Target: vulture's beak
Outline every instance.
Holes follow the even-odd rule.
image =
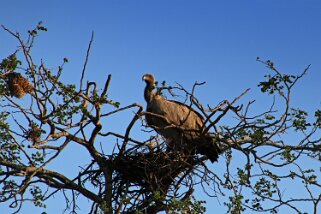
[[[146,75],[145,75],[142,77],[142,81],[145,81],[146,79]]]

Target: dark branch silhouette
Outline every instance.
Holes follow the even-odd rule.
[[[244,96],[250,89],[245,90],[233,99],[218,102],[214,105],[203,105],[194,94],[198,87],[206,87],[205,83],[195,82],[190,92],[181,85],[167,86],[165,82],[158,86],[149,74],[144,77],[147,84],[145,95],[148,106],[146,112],[141,104],[136,103],[120,106],[119,102],[111,100],[108,92],[111,84],[111,75],[107,76],[104,85],[100,86],[95,82],[86,81],[85,75],[93,40],[93,33],[89,43],[83,69],[80,73],[79,86],[62,83],[61,77],[67,58],[56,68],[49,69],[42,60],[37,64],[31,53],[37,36],[46,29],[40,22],[35,28],[29,31],[25,41],[20,34],[3,26],[1,27],[18,41],[18,48],[0,63],[0,94],[1,98],[0,127],[0,202],[6,202],[13,212],[18,213],[24,203],[31,200],[36,206],[45,207],[46,200],[60,193],[66,200],[65,208],[77,212],[77,196],[81,195],[92,202],[90,213],[156,213],[160,211],[191,213],[204,213],[204,202],[194,198],[193,193],[197,186],[203,189],[206,195],[218,198],[230,213],[239,213],[245,210],[276,213],[282,207],[286,207],[293,212],[302,213],[301,202],[310,206],[308,211],[318,213],[321,198],[320,167],[321,140],[320,136],[321,118],[321,111],[317,110],[310,117],[306,111],[291,106],[292,89],[307,72],[309,65],[300,75],[289,75],[281,73],[271,61],[257,60],[269,69],[270,73],[258,86],[265,95],[272,97],[270,108],[260,113],[254,113],[255,101],[244,101]],[[71,146],[78,146],[86,151],[90,160],[87,164],[81,166],[78,174],[71,177],[65,176],[63,166],[49,169],[48,165],[56,160],[66,148]],[[128,114],[129,122],[123,121],[124,132],[111,131],[113,124],[105,121],[120,114]],[[287,182],[295,182],[304,194],[291,195],[291,189],[286,189]],[[165,106],[156,106],[151,102],[153,97],[158,97]],[[213,166],[219,166],[220,171],[213,170]],[[173,101],[169,101],[165,96],[172,97]]]

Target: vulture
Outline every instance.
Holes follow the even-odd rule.
[[[151,74],[145,74],[142,79],[147,83],[144,92],[144,97],[147,103],[145,118],[148,126],[154,129],[156,132],[164,137],[166,141],[168,149],[175,151],[179,150],[180,151],[189,152],[189,154],[200,154],[204,155],[212,162],[217,161],[220,149],[208,133],[202,133],[205,127],[203,117],[196,111],[186,104],[171,100],[168,100],[157,93],[153,92],[155,88],[155,77]]]

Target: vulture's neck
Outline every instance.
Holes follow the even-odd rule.
[[[148,82],[145,88],[144,95],[144,97],[147,103],[148,103],[150,102],[152,98],[153,92],[152,92],[155,87],[155,85],[151,83]]]

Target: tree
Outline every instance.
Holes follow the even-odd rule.
[[[1,88],[0,139],[0,202],[9,202],[13,212],[18,213],[24,203],[31,201],[37,206],[45,206],[46,199],[62,193],[66,200],[66,207],[74,214],[77,210],[77,196],[81,195],[92,202],[90,213],[156,213],[160,211],[171,213],[205,213],[204,202],[198,200],[192,195],[196,186],[201,186],[206,194],[222,199],[229,213],[239,213],[246,210],[276,213],[282,206],[298,213],[302,212],[301,203],[309,204],[314,213],[317,213],[321,196],[320,173],[319,169],[321,144],[320,132],[321,122],[321,110],[316,110],[312,116],[302,109],[292,107],[290,102],[292,89],[308,70],[309,66],[299,75],[289,75],[281,73],[271,61],[256,60],[269,68],[271,72],[258,85],[263,93],[273,97],[271,105],[266,111],[256,114],[251,113],[255,102],[251,101],[246,104],[239,104],[247,90],[231,101],[225,100],[214,107],[202,105],[193,93],[202,83],[195,83],[191,92],[180,85],[174,86],[166,86],[165,82],[157,87],[158,93],[177,98],[178,94],[185,97],[185,102],[202,114],[206,122],[206,128],[223,151],[218,163],[224,172],[215,172],[205,156],[189,154],[183,151],[167,151],[165,141],[149,128],[144,121],[145,112],[142,105],[135,103],[124,106],[108,97],[108,89],[111,82],[111,74],[107,78],[103,87],[99,90],[96,82],[85,82],[85,74],[93,37],[89,43],[87,55],[78,85],[63,84],[61,76],[68,59],[64,58],[62,64],[54,69],[48,69],[42,60],[38,65],[32,55],[32,50],[39,32],[48,30],[40,22],[34,29],[29,31],[25,41],[20,34],[2,26],[2,28],[18,41],[19,47],[0,63]],[[91,161],[84,165],[75,177],[68,177],[63,172],[63,167],[52,169],[48,166],[56,160],[66,148],[74,144],[85,149]],[[108,129],[112,124],[105,123],[105,119],[124,112],[132,117],[129,124],[123,124],[126,128],[124,133],[113,132]],[[296,182],[307,192],[303,195],[288,195],[289,190],[282,187],[288,182]],[[141,126],[141,132],[148,133],[148,138],[134,139],[132,134],[134,126]],[[307,166],[306,161],[314,163]],[[127,110],[135,111],[134,115]]]

